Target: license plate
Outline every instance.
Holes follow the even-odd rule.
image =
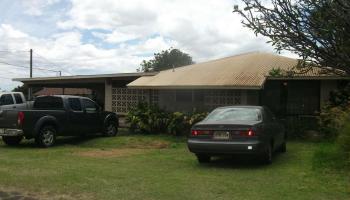
[[[4,132],[4,129],[0,129],[0,134],[4,134],[5,130]]]
[[[225,140],[229,139],[229,135],[230,135],[228,131],[215,131],[213,137],[214,139]]]

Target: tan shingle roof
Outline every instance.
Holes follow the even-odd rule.
[[[287,70],[297,65],[298,60],[282,56],[266,53],[255,52],[253,53],[243,54],[207,62],[195,64],[178,68],[162,71],[153,76],[141,77],[130,83],[127,87],[138,88],[226,88],[249,89],[257,89],[262,87],[270,70],[274,68],[279,68]]]

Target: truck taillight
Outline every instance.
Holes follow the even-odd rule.
[[[191,133],[192,136],[205,135],[210,135],[211,133],[211,131],[207,130],[192,130]]]
[[[240,131],[240,135],[242,136],[246,136],[251,137],[252,136],[256,136],[256,132],[251,129],[248,130]]]
[[[17,120],[18,124],[19,125],[23,125],[24,119],[24,113],[22,112],[18,112],[18,122]]]

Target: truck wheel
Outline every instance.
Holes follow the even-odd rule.
[[[108,137],[112,137],[117,135],[118,129],[119,128],[115,125],[117,124],[111,121],[110,121],[106,123],[104,131],[104,135]]]
[[[272,145],[268,145],[266,148],[264,154],[263,152],[262,161],[264,164],[271,164],[272,162],[272,153],[273,155]]]
[[[22,136],[2,136],[2,138],[5,144],[9,145],[10,146],[15,146],[19,144],[23,138]]]
[[[52,126],[45,126],[41,128],[36,138],[35,137],[35,142],[36,142],[38,146],[46,148],[49,147],[53,146],[56,140],[56,136],[57,132],[55,128]]]
[[[210,156],[203,154],[196,154],[197,159],[199,163],[209,163],[210,161]]]

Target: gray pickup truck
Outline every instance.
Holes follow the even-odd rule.
[[[5,143],[8,145],[18,145],[23,138],[30,139],[34,138],[36,143],[42,147],[49,147],[54,145],[57,136],[73,136],[99,133],[103,133],[107,136],[116,136],[118,129],[118,118],[115,113],[104,111],[93,101],[88,98],[75,96],[63,95],[57,95],[55,96],[41,96],[36,98],[33,105],[33,108],[29,110],[4,110],[0,112],[0,135]]]

